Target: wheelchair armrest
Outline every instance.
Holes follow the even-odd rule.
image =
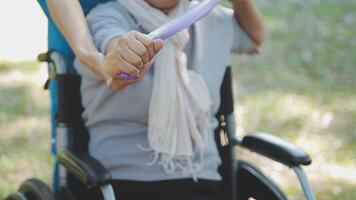
[[[60,164],[64,167],[79,180],[83,183],[90,187],[101,186],[107,184],[111,180],[111,176],[104,166],[98,161],[87,153],[74,153],[67,151],[63,151],[58,154],[58,160]]]
[[[297,147],[291,143],[269,134],[263,133],[254,133],[256,134],[249,135],[244,137],[241,143],[242,146],[250,150],[265,156],[276,161],[288,166],[307,165],[311,164],[311,159],[308,154],[307,154],[301,149]]]

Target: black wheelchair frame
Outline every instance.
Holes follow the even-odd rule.
[[[219,172],[223,178],[223,188],[224,200],[246,200],[251,197],[258,200],[283,200],[288,199],[279,187],[250,162],[236,159],[235,147],[242,147],[283,164],[293,169],[297,175],[307,200],[316,200],[315,196],[304,172],[300,165],[311,165],[311,159],[303,150],[286,141],[266,133],[256,133],[246,136],[240,140],[235,135],[234,105],[231,67],[227,68],[221,88],[221,104],[216,117],[219,121],[219,125],[215,132],[216,143],[222,162]],[[63,199],[67,200],[87,199],[88,189],[99,187],[105,200],[115,200],[113,189],[110,184],[111,178],[110,174],[100,162],[88,154],[88,147],[89,135],[84,125],[81,115],[83,108],[81,104],[80,87],[81,80],[80,76],[67,73],[67,64],[65,59],[58,52],[50,51],[39,56],[39,61],[48,62],[50,68],[56,72],[55,78],[58,85],[57,139],[56,140],[59,151],[57,158],[59,165],[59,183],[60,189],[54,194],[52,199]],[[50,199],[49,190],[43,183],[35,179],[31,179],[20,186],[19,192],[9,195],[8,200],[17,199],[45,200]]]

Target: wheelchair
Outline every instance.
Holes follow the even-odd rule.
[[[83,108],[81,104],[80,88],[81,78],[76,73],[72,65],[74,56],[68,45],[55,26],[49,15],[45,0],[38,0],[49,20],[49,52],[39,55],[38,60],[42,62],[48,62],[49,78],[44,88],[49,88],[51,99],[52,139],[52,152],[56,159],[53,172],[52,187],[47,186],[43,181],[34,178],[26,180],[15,193],[9,195],[6,200],[71,200],[88,199],[89,191],[95,189],[101,191],[103,200],[115,200],[114,190],[110,184],[111,176],[105,167],[88,153],[89,134],[84,125],[81,115]],[[214,116],[219,120],[219,125],[215,131],[215,139],[222,162],[219,171],[223,179],[223,200],[247,200],[251,197],[258,200],[287,200],[286,196],[275,183],[250,162],[236,159],[236,147],[242,147],[278,162],[293,169],[298,177],[306,198],[312,200],[316,199],[311,187],[301,166],[311,164],[311,158],[301,149],[286,141],[266,133],[255,133],[239,139],[235,136],[234,103],[233,96],[231,67],[227,67],[221,87],[221,103],[218,113]],[[97,4],[108,0],[96,0],[86,1],[81,1],[85,14]]]

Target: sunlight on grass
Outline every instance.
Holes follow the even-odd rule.
[[[22,62],[18,63],[4,62],[0,66],[4,66],[0,71],[0,153],[0,191],[0,199],[14,190],[25,180],[31,177],[38,177],[48,182],[50,182],[52,164],[53,160],[50,155],[49,148],[49,120],[48,111],[49,101],[47,92],[42,90],[42,85],[45,79],[46,69],[45,67],[34,62]]]

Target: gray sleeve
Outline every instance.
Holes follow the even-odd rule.
[[[251,38],[248,35],[241,27],[238,23],[234,17],[234,39],[232,48],[232,52],[239,53],[245,53],[251,51],[253,45],[252,42]]]
[[[223,9],[225,19],[226,17],[227,19],[226,20],[230,22],[229,25],[228,30],[234,31],[233,32],[232,43],[231,47],[231,51],[235,53],[243,53],[248,52],[251,50],[252,46],[252,41],[250,37],[248,35],[242,28],[235,18],[233,9]]]
[[[108,42],[113,38],[127,34],[132,28],[130,26],[130,21],[132,19],[126,10],[121,7],[120,4],[115,1],[111,1],[107,3],[100,4],[91,11],[87,16],[87,21],[92,35],[96,45],[100,52],[104,52]]]

